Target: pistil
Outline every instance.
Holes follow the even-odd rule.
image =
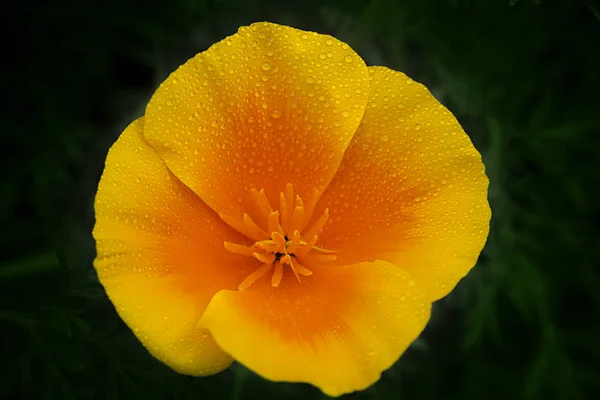
[[[241,221],[226,215],[222,215],[223,220],[238,231],[255,242],[251,247],[235,243],[225,242],[224,246],[226,250],[238,254],[253,257],[262,264],[239,284],[239,290],[246,290],[272,270],[271,285],[276,288],[281,284],[284,273],[284,269],[289,268],[300,283],[303,277],[313,275],[311,269],[336,259],[335,251],[315,246],[319,236],[330,215],[327,208],[324,212],[310,228],[305,230],[306,225],[312,215],[318,196],[316,191],[306,205],[300,196],[294,194],[293,186],[289,183],[279,197],[279,210],[274,210],[268,200],[264,189],[258,190],[252,189],[250,193],[260,217],[265,223],[267,232],[251,218],[249,214],[244,214]]]

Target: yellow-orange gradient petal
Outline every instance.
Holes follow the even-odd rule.
[[[369,67],[372,79],[369,103],[363,119],[347,151],[337,174],[321,199],[315,216],[324,208],[329,207],[330,218],[319,240],[322,246],[337,250],[338,260],[345,263],[381,259],[392,262],[414,276],[431,301],[448,294],[460,279],[473,267],[484,244],[489,230],[490,210],[487,198],[488,180],[479,154],[452,114],[436,100],[426,88],[403,74],[383,67]]]
[[[315,268],[312,275],[300,283],[291,276],[285,276],[280,287],[274,288],[267,279],[260,280],[243,292],[222,291],[215,296],[206,310],[202,322],[210,329],[218,344],[237,360],[265,378],[276,381],[308,382],[320,388],[324,393],[333,396],[366,388],[378,380],[382,371],[390,367],[420,333],[429,319],[430,304],[426,301],[409,274],[387,262],[379,261],[334,268]],[[293,274],[287,268],[285,274]]]
[[[334,175],[364,112],[369,92],[368,70],[360,57],[345,44],[332,37],[269,23],[256,23],[217,43],[182,65],[162,83],[147,106],[144,136],[174,174],[216,211],[237,218],[242,216],[244,198],[251,188],[264,189],[271,195],[278,196],[288,183],[293,184],[302,198],[310,198],[313,189],[323,190]],[[273,203],[278,201],[277,196],[268,200]]]
[[[198,328],[198,322],[213,294],[221,289],[234,288],[252,271],[253,266],[246,267],[247,258],[223,250],[223,240],[245,240],[220,220],[218,216],[191,191],[173,176],[160,159],[142,139],[143,119],[138,119],[125,130],[109,152],[95,203],[96,223],[93,233],[97,243],[97,257],[94,264],[102,284],[121,317],[153,355],[177,371],[188,374],[204,375],[218,372],[230,364],[232,359],[216,345],[208,330]]]

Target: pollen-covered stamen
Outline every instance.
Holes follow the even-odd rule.
[[[260,252],[256,252],[252,254],[256,259],[264,263],[271,264],[276,261],[276,256],[274,253]]]
[[[262,229],[255,223],[254,222],[248,214],[244,214],[243,221],[244,225],[249,233],[254,237],[264,238],[265,237],[269,234]]]
[[[290,260],[291,266],[297,274],[305,276],[309,276],[312,275],[312,271],[300,264],[296,261]]]
[[[304,207],[305,213],[305,219],[304,224],[298,229],[301,231],[305,228],[306,222],[307,224],[309,220],[313,213],[315,207],[320,196],[320,192],[318,190],[314,189],[313,189],[309,198]]]
[[[278,246],[276,242],[272,240],[263,240],[265,241],[260,241],[255,243],[252,248],[257,248],[270,252],[274,253],[277,252]]]
[[[269,232],[277,232],[283,235],[283,231],[279,223],[279,213],[280,212],[276,211],[275,212],[271,212],[268,216],[268,226]]]
[[[245,290],[262,277],[272,268],[272,263],[267,263],[269,264],[262,264],[261,267],[256,270],[247,277],[239,286],[239,290]]]
[[[316,242],[318,239],[318,235],[314,235],[309,242],[307,242],[301,241],[302,246],[296,251],[296,255],[299,256],[307,254],[314,246]]]
[[[242,255],[251,256],[256,250],[252,247],[250,247],[234,243],[226,242],[224,242],[224,247],[229,251],[238,254]]]
[[[285,238],[282,233],[276,232],[272,232],[272,239],[276,244],[276,252],[286,254],[287,252],[286,242]]]
[[[330,216],[327,208],[310,228],[305,230],[306,224],[310,219],[320,193],[314,189],[309,202],[305,204],[301,197],[294,193],[293,186],[289,183],[279,197],[279,210],[273,210],[264,190],[251,189],[250,195],[254,203],[254,215],[264,224],[257,224],[249,214],[244,214],[241,221],[226,215],[221,216],[225,222],[255,242],[251,246],[227,242],[223,243],[227,250],[237,254],[253,257],[260,262],[261,266],[248,276],[239,286],[239,290],[247,289],[272,269],[271,286],[278,287],[282,281],[286,267],[293,273],[297,280],[301,283],[301,276],[306,277],[313,274],[311,269],[335,259],[335,251],[321,248],[316,246],[318,236]]]
[[[288,207],[292,207],[289,205],[284,193],[282,193],[284,192],[280,193],[280,207],[279,211],[281,216],[281,226],[283,230],[287,231],[289,229],[290,217],[289,219]]]
[[[254,188],[250,190],[254,201],[258,206],[263,218],[268,218],[273,211],[269,203],[265,192],[262,188],[259,192]]]
[[[292,220],[291,224],[290,231],[296,231],[300,229],[304,221],[305,216],[304,215],[304,209],[302,205],[298,206],[297,204],[293,212],[292,216]],[[299,196],[298,199],[300,199]],[[301,204],[301,199],[300,202]]]
[[[272,276],[271,283],[273,287],[278,287],[282,279],[283,275],[283,267],[281,263],[277,262],[276,264],[275,262],[275,268],[274,272]]]
[[[295,230],[292,235],[292,239],[286,242],[287,252],[291,254],[295,254],[299,247],[301,243],[301,235],[299,231]]]
[[[283,265],[289,265],[294,274],[296,278],[299,282],[301,282],[300,275],[299,277],[298,273],[294,267],[294,265],[292,261],[292,257],[288,254],[285,254],[285,255],[281,257],[280,262]]]
[[[326,208],[323,213],[311,228],[302,235],[304,239],[311,238],[314,236],[319,234],[322,230],[329,217],[329,210],[330,209]]]

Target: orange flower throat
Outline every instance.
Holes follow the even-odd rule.
[[[220,216],[231,226],[255,242],[250,246],[228,242],[224,242],[224,248],[231,252],[256,258],[263,264],[240,283],[239,290],[245,290],[262,277],[272,270],[271,283],[273,287],[278,287],[282,280],[284,268],[290,268],[300,283],[302,276],[310,276],[314,268],[319,265],[336,259],[335,251],[321,248],[315,245],[318,239],[318,235],[322,230],[329,217],[329,212],[327,208],[309,229],[305,229],[312,215],[318,196],[316,190],[306,206],[299,194],[295,196],[292,184],[288,184],[284,192],[280,193],[279,210],[274,210],[268,200],[264,190],[251,189],[250,193],[260,218],[258,225],[246,212],[240,221],[227,215]]]

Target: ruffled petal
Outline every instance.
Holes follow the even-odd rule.
[[[383,261],[332,268],[318,268],[300,283],[292,277],[283,280],[279,288],[272,287],[268,280],[260,280],[244,292],[223,291],[214,296],[201,321],[209,328],[218,344],[238,361],[265,378],[276,381],[307,382],[319,387],[324,393],[333,396],[366,388],[378,380],[382,371],[390,367],[420,333],[428,321],[430,307],[410,276],[400,268]],[[287,269],[285,274],[293,274]]]
[[[487,198],[488,181],[480,155],[452,114],[436,100],[424,86],[413,81],[404,74],[382,67],[369,67],[372,79],[369,103],[362,121],[347,151],[337,174],[321,199],[315,215],[319,215],[324,208],[329,208],[330,218],[318,240],[325,247],[336,249],[339,263],[347,263],[383,259],[398,265],[413,276],[432,301],[449,293],[474,265],[485,242],[489,231],[490,210]]]
[[[174,174],[217,212],[239,218],[243,214],[245,197],[251,188],[264,189],[271,197],[269,201],[274,203],[287,184],[291,182],[303,198],[311,198],[313,189],[323,190],[333,177],[365,110],[369,88],[368,70],[360,57],[345,44],[332,37],[269,23],[256,23],[217,43],[184,64],[162,83],[147,106],[144,136]]]
[[[96,223],[93,233],[97,243],[97,257],[94,264],[101,282],[121,317],[153,355],[177,371],[188,374],[202,375],[216,373],[229,365],[233,359],[216,345],[209,331],[197,325],[212,295],[222,289],[235,288],[253,270],[246,258],[223,250],[223,240],[245,240],[227,225],[205,204],[170,172],[141,136],[144,125],[143,119],[138,119],[125,130],[109,152],[96,199]]]

